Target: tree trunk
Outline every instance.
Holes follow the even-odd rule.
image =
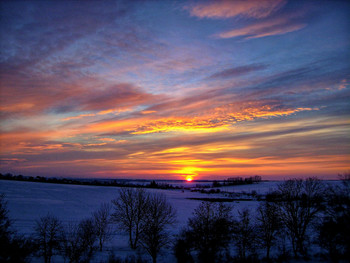
[[[297,243],[295,239],[296,238],[292,238],[292,244],[293,252],[296,259],[298,255],[297,250],[297,244],[295,243]]]
[[[266,258],[269,262],[270,256],[270,246],[267,246],[266,254]]]
[[[302,238],[299,238],[297,241],[297,251],[301,254],[299,255],[305,256],[306,254],[305,248],[304,247],[304,243]]]
[[[136,244],[137,243],[133,242],[132,236],[132,232],[130,229],[129,234],[130,247],[133,249],[136,249]]]

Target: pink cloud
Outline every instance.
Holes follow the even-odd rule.
[[[256,18],[265,18],[279,9],[287,2],[283,0],[267,0],[247,1],[243,0],[231,1],[218,1],[206,3],[200,3],[190,7],[186,7],[186,9],[189,9],[191,15],[201,18],[205,18],[224,19],[239,16],[249,17]]]
[[[94,78],[86,77],[66,84],[57,77],[51,76],[47,77],[43,76],[40,80],[40,74],[30,77],[22,77],[15,73],[12,76],[4,75],[0,78],[5,80],[1,84],[0,90],[1,94],[0,99],[0,112],[7,116],[10,114],[23,115],[28,116],[51,110],[58,112],[90,111],[81,115],[67,118],[66,120],[105,114],[117,111],[125,110],[127,108],[150,102],[156,100],[158,97],[150,93],[139,87],[129,83],[119,83],[113,84]],[[16,83],[16,76],[18,80]]]
[[[218,34],[217,37],[221,38],[225,38],[244,37],[247,39],[256,38],[266,37],[267,36],[280,35],[299,30],[305,27],[307,24],[290,22],[286,19],[274,19],[276,20],[271,20],[259,23],[252,24],[245,27],[224,32]]]
[[[140,88],[131,84],[125,83],[119,83],[121,84],[114,85],[107,88],[92,90],[86,93],[86,95],[82,97],[81,105],[84,110],[100,110],[100,111],[113,108],[117,106],[133,106],[138,105],[142,103],[149,102],[154,99],[154,96],[144,91]]]

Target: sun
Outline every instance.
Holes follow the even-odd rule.
[[[183,168],[178,170],[174,170],[175,173],[180,174],[181,174],[181,178],[182,178],[188,182],[192,182],[198,175],[198,172],[196,171],[200,170],[199,168],[191,166],[186,166],[188,167],[183,167]]]
[[[191,182],[193,179],[193,177],[191,176],[187,176],[186,179],[187,182]]]

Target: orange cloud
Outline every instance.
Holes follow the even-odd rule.
[[[93,123],[88,125],[82,129],[82,133],[101,133],[114,132],[118,132],[133,131],[139,124],[143,122],[147,119],[136,118],[132,118],[134,119],[129,119],[101,121],[96,123]]]
[[[79,119],[86,117],[94,117],[98,115],[114,114],[117,115],[119,113],[124,112],[130,110],[130,108],[127,108],[123,109],[111,109],[100,111],[96,113],[81,114],[76,116],[67,117],[61,120],[63,121],[67,121]]]
[[[146,111],[142,111],[141,114],[147,114],[156,113],[156,111],[148,110],[144,110]]]
[[[252,120],[258,118],[266,118],[282,116],[290,115],[298,112],[305,111],[318,110],[318,108],[290,108],[282,109],[276,108],[270,105],[257,105],[253,102],[249,102],[244,105],[240,105],[230,104],[215,108],[213,111],[217,119],[223,122],[227,122],[231,120],[239,121],[243,121]]]
[[[25,111],[32,109],[34,106],[34,104],[32,103],[28,103],[22,102],[24,103],[19,103],[8,105],[1,105],[0,107],[0,111],[8,112],[12,112]]]
[[[258,118],[269,118],[290,115],[299,112],[304,111],[319,110],[316,108],[311,108],[281,109],[275,108],[269,105],[255,105],[253,102],[241,105],[230,104],[218,107],[205,113],[204,116],[198,117],[176,117],[159,119],[145,122],[145,123],[134,128],[136,130],[131,133],[134,134],[142,134],[177,131],[184,132],[215,132],[222,131],[231,125],[239,121],[249,121]]]
[[[69,117],[62,119],[62,121],[66,121],[78,119],[85,117],[92,117],[97,115],[95,114],[81,114],[81,115]]]
[[[150,133],[169,132],[173,131],[188,132],[216,132],[222,129],[227,124],[219,123],[212,123],[208,120],[196,118],[168,118],[166,119],[160,119],[155,121],[147,122],[146,124],[138,126],[132,134],[146,134]]]
[[[64,146],[76,147],[81,145],[74,143],[61,143],[62,139],[72,137],[76,135],[76,132],[68,129],[58,130],[43,130],[31,129],[33,130],[25,129],[18,129],[7,132],[0,133],[0,153],[5,154],[3,153],[13,154],[18,153],[35,154],[39,154],[43,151],[63,151],[66,149]]]
[[[106,141],[111,142],[115,142],[115,139],[109,138],[101,138],[97,140],[102,141]]]

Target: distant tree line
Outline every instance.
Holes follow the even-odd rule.
[[[247,184],[260,183],[262,179],[261,176],[259,176],[255,175],[257,176],[246,177],[248,178],[238,177],[232,177],[225,180],[221,182],[219,181],[214,181],[212,187],[230,186],[235,185],[243,185]]]
[[[20,181],[39,182],[44,183],[65,184],[82,185],[103,186],[126,187],[146,188],[163,189],[189,189],[194,190],[190,187],[175,186],[171,184],[165,183],[159,183],[154,180],[147,184],[140,184],[121,181],[115,180],[107,180],[87,179],[83,180],[79,179],[47,177],[39,176],[32,176],[14,175],[10,173],[2,174],[0,172],[0,180],[11,180]],[[203,188],[219,187],[224,186],[241,185],[257,183],[261,182],[261,176],[253,176],[251,177],[244,178],[240,177],[228,178],[227,180],[219,181],[213,181],[212,185],[208,184],[204,185],[198,184],[194,187],[198,189],[194,191],[200,191],[204,193],[208,193]],[[220,192],[219,188],[218,190],[211,189],[210,193]]]
[[[154,180],[147,184],[143,184],[131,183],[122,181],[114,180],[105,181],[94,179],[88,180],[90,179],[83,180],[79,179],[63,178],[58,178],[52,177],[54,178],[39,176],[34,177],[32,176],[14,175],[10,173],[2,174],[0,172],[0,180],[13,180],[18,181],[39,182],[43,183],[64,184],[80,185],[101,186],[126,187],[143,188],[166,189],[183,189],[183,187],[178,186],[174,186],[170,184],[166,183],[158,183]]]
[[[255,212],[244,208],[233,213],[234,207],[222,202],[202,202],[194,211],[186,226],[177,236],[169,229],[176,221],[176,212],[163,194],[153,194],[142,188],[120,188],[116,197],[109,203],[105,203],[89,217],[75,223],[64,224],[56,216],[49,214],[38,219],[35,223],[34,234],[28,237],[21,236],[17,234],[8,215],[7,203],[4,195],[0,195],[0,262],[26,262],[33,256],[42,257],[45,263],[51,263],[55,256],[62,256],[66,262],[74,263],[91,261],[96,253],[105,250],[106,244],[111,241],[115,232],[127,233],[130,248],[146,251],[153,263],[157,262],[158,257],[162,250],[174,254],[179,263],[268,262],[287,262],[293,258],[305,260],[316,259],[332,262],[348,262],[350,257],[350,174],[343,174],[341,185],[331,186],[315,178],[287,180],[279,184],[276,190],[268,194],[269,198],[261,202]],[[111,254],[105,262],[116,263],[139,263],[148,262],[141,258],[132,258],[120,259]],[[320,248],[321,253],[313,255],[312,247]]]

